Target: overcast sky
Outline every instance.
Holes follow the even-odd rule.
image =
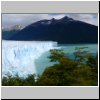
[[[2,27],[5,28],[11,27],[15,25],[27,26],[28,25],[37,21],[44,19],[49,19],[54,18],[59,19],[65,16],[67,16],[77,20],[83,21],[97,26],[98,24],[98,15],[96,14],[2,14]]]

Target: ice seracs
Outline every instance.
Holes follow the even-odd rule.
[[[56,48],[57,44],[57,42],[48,41],[44,42],[38,41],[40,42],[30,41],[31,42],[27,41],[28,42],[22,41],[2,41],[2,76],[7,76],[8,74],[13,75],[13,76],[17,74],[21,77],[25,77],[29,74],[40,74],[44,71],[45,67],[47,67],[49,63],[49,61],[47,57],[48,55],[49,50],[52,49]],[[45,56],[42,55],[45,53],[47,53],[47,55]],[[39,58],[39,62],[38,60]]]

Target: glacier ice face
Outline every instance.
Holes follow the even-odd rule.
[[[46,57],[49,55],[49,50],[52,49],[58,48],[57,47],[57,42],[48,41],[46,42],[37,41],[39,42],[33,41],[28,42],[24,41],[2,41],[2,76],[5,76],[9,74],[9,75],[13,75],[13,76],[17,74],[21,77],[25,77],[29,74],[41,74],[47,66],[52,65],[49,61],[50,60]]]

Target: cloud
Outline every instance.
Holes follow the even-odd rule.
[[[2,27],[11,27],[15,25],[19,25],[26,26],[37,21],[44,19],[49,19],[54,18],[59,19],[65,16],[67,16],[73,18],[77,20],[80,20],[91,24],[98,25],[98,15],[96,14],[2,14]]]
[[[73,19],[82,21],[88,23],[95,25],[98,25],[98,14],[60,14],[62,15],[58,14],[53,14],[55,15],[51,14],[51,15],[55,17],[59,17],[63,16],[61,17],[66,16],[73,18]]]
[[[24,26],[25,26],[32,23],[45,18],[49,18],[47,14],[2,14],[2,26],[4,27],[8,27],[9,26],[10,27],[17,24]]]
[[[84,21],[84,22],[89,23],[94,25],[98,25],[98,15],[96,14],[69,14],[68,16],[73,18],[77,20]]]

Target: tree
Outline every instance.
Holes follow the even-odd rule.
[[[83,63],[87,60],[88,56],[89,50],[85,50],[89,47],[79,47],[81,48],[77,47],[76,46],[74,54],[75,58],[74,61],[81,63]]]
[[[75,59],[73,60],[66,56],[65,55],[63,51],[57,50],[55,49],[50,51],[51,53],[50,57],[49,57],[51,61],[55,62],[59,62],[57,63],[52,66],[51,66],[45,70],[41,77],[38,79],[37,84],[43,86],[41,85],[46,86],[94,86],[98,84],[97,79],[98,79],[95,72],[89,65],[88,63],[87,65],[87,60],[89,64],[90,62],[89,57],[90,57],[88,53],[90,51],[86,50],[83,50],[87,48],[85,47],[81,47],[83,48],[76,48],[74,53],[75,57]],[[92,59],[93,61],[96,59]],[[96,67],[94,65],[94,64],[92,66]]]
[[[17,75],[13,76],[9,75],[7,77],[3,77],[2,81],[2,85],[5,86],[34,86],[35,84],[35,80],[34,75],[29,75],[25,78],[23,78]]]

